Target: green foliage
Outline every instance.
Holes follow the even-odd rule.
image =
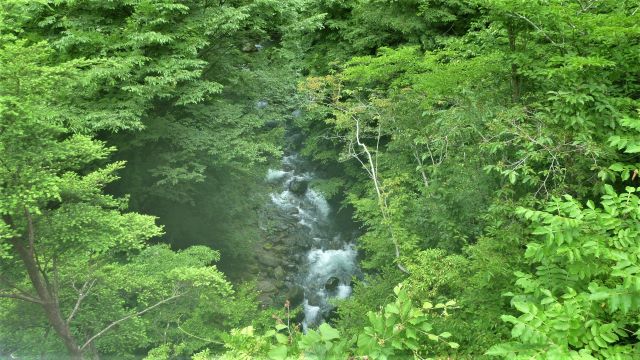
[[[160,338],[152,321],[139,317],[159,304],[191,294],[194,299],[176,304],[170,322],[190,313],[195,306],[231,294],[231,289],[221,273],[209,263],[219,259],[219,255],[207,248],[194,248],[176,254],[166,246],[144,247],[147,240],[162,234],[153,217],[124,212],[126,201],[103,193],[104,186],[118,178],[115,172],[124,166],[122,162],[104,164],[105,159],[115,150],[88,136],[72,132],[67,110],[73,103],[81,75],[81,62],[72,61],[57,65],[49,64],[52,48],[41,42],[30,45],[23,41],[8,41],[3,44],[0,60],[2,75],[0,138],[2,155],[0,205],[2,250],[2,281],[3,297],[0,315],[3,319],[0,333],[3,351],[32,357],[42,352],[59,353],[63,351],[59,340],[49,335],[54,325],[33,303],[47,307],[50,295],[56,306],[53,311],[66,320],[66,324],[79,340],[86,341],[104,329],[106,334],[91,345],[93,350],[108,354],[133,353]],[[111,324],[120,319],[129,325],[109,331]],[[36,284],[42,283],[50,290],[38,289]],[[15,295],[30,302],[16,302]],[[26,323],[21,315],[30,314]]]
[[[364,279],[355,283],[353,294],[348,298],[339,302],[337,309],[338,317],[335,321],[335,325],[341,330],[345,337],[353,337],[360,333],[362,328],[368,325],[368,320],[367,313],[373,309],[379,309],[392,300],[393,289],[402,278],[402,275],[397,269],[385,269],[378,275],[366,275]]]
[[[618,194],[611,186],[607,185],[598,207],[590,200],[585,207],[570,196],[552,199],[543,212],[520,208],[519,213],[532,223],[532,233],[541,240],[527,244],[526,258],[535,265],[536,270],[534,274],[518,273],[517,285],[523,290],[512,298],[512,305],[522,314],[518,317],[503,315],[503,320],[513,324],[511,334],[515,342],[494,346],[488,354],[526,358],[631,358],[639,356],[637,347],[630,339],[636,335],[630,328],[634,328],[640,304],[638,303],[637,254],[638,234],[637,230],[639,198],[635,187],[627,187],[625,193]]]
[[[425,49],[433,49],[436,45],[436,39],[463,33],[471,23],[469,19],[477,16],[477,6],[471,2],[456,0],[415,0],[402,2],[383,0],[361,1],[356,0],[346,1],[324,0],[314,3],[311,11],[324,14],[321,30],[307,36],[314,45],[307,50],[307,58],[311,69],[325,72],[356,55],[367,55],[384,46],[395,46],[405,44],[418,45]]]
[[[464,310],[446,320],[473,358],[480,356],[491,344],[504,341],[509,333],[496,320],[499,315],[512,313],[501,294],[512,289],[513,271],[530,272],[522,250],[529,239],[523,228],[524,219],[514,217],[517,207],[546,208],[551,197],[569,193],[583,203],[602,190],[602,181],[612,182],[618,191],[636,184],[637,170],[638,53],[637,4],[627,2],[497,1],[491,0],[462,5],[454,2],[430,2],[428,8],[434,20],[420,24],[422,33],[437,32],[428,42],[412,38],[418,6],[410,3],[346,2],[324,4],[333,27],[319,35],[330,49],[323,58],[333,70],[308,79],[302,88],[310,104],[309,116],[298,123],[310,136],[320,138],[307,144],[307,152],[322,161],[338,157],[349,180],[345,182],[346,200],[354,206],[356,219],[367,228],[358,243],[366,253],[362,267],[377,274],[378,284],[357,288],[353,300],[347,301],[340,313],[340,325],[362,318],[362,308],[379,306],[384,280],[396,263],[405,264],[409,271],[407,279],[417,290],[414,297],[457,298]],[[546,268],[550,279],[561,279],[579,270]],[[374,23],[378,32],[347,38]],[[438,21],[453,27],[451,32],[439,33]],[[557,291],[546,278],[536,285]],[[538,262],[548,258],[546,253],[538,253]],[[600,348],[600,355],[615,347]],[[387,10],[389,17],[374,16]],[[333,47],[338,38],[346,44]],[[398,243],[399,257],[394,252],[394,243]],[[329,62],[341,58],[339,67]]]
[[[405,288],[400,284],[393,289],[396,298],[394,302],[389,303],[377,312],[370,311],[367,313],[368,323],[357,335],[349,340],[340,335],[340,331],[325,323],[320,325],[317,330],[309,330],[303,334],[295,327],[280,320],[273,329],[261,335],[255,334],[252,327],[232,331],[231,338],[225,345],[229,350],[222,355],[222,359],[245,359],[261,357],[277,360],[298,358],[302,356],[306,359],[345,359],[351,356],[370,357],[377,359],[402,359],[411,357],[420,358],[432,353],[434,343],[444,343],[451,349],[457,349],[460,345],[449,340],[452,335],[447,332],[436,334],[429,320],[438,316],[447,316],[450,309],[455,306],[454,300],[434,305],[427,302],[420,307],[414,305]]]
[[[640,281],[637,276],[639,138],[640,13],[636,1],[374,0],[270,0],[213,2],[188,0],[41,1],[5,0],[0,5],[0,354],[35,358],[39,353],[119,357],[148,355],[148,359],[212,358],[225,349],[224,358],[400,358],[434,356],[532,358],[636,358]],[[240,279],[258,232],[256,211],[265,200],[263,178],[268,163],[280,156],[285,125],[298,128],[304,136],[302,153],[315,159],[331,179],[313,185],[328,197],[343,201],[363,228],[358,242],[366,277],[356,285],[353,297],[340,303],[336,327],[324,324],[303,334],[287,320],[266,331],[267,313],[258,311],[251,284],[234,291],[213,262]],[[147,246],[148,239],[160,237],[183,251],[171,251],[167,245]],[[459,346],[431,329],[443,327],[455,333]],[[130,201],[132,210],[158,215],[166,233],[151,216],[126,211]],[[296,90],[295,83],[302,72],[310,75]],[[416,307],[427,298],[443,305]],[[292,318],[288,308],[278,319]],[[291,113],[306,104],[306,112]]]
[[[51,10],[42,3],[29,4],[19,1],[9,1],[0,6],[1,17],[9,19],[0,38],[0,192],[0,256],[3,260],[0,266],[0,332],[1,354],[17,354],[21,357],[35,357],[42,353],[79,358],[83,353],[106,354],[127,357],[168,340],[178,342],[182,339],[181,324],[200,309],[230,297],[233,291],[221,272],[211,264],[219,259],[219,254],[208,248],[193,248],[177,253],[164,246],[148,247],[145,242],[164,233],[151,216],[125,212],[128,199],[105,194],[104,187],[118,179],[116,172],[124,167],[124,161],[106,162],[116,149],[96,139],[93,133],[98,130],[119,130],[139,127],[137,111],[145,106],[139,102],[165,96],[164,91],[175,93],[170,80],[158,80],[156,94],[147,89],[120,108],[107,92],[116,93],[126,86],[110,88],[99,80],[99,76],[129,77],[122,74],[100,74],[100,68],[114,65],[104,52],[91,59],[75,59],[72,53],[81,50],[81,44],[104,41],[97,36],[77,42],[81,30],[62,40],[43,40],[20,13],[28,8],[34,15]],[[163,43],[163,38],[149,33],[144,46]],[[219,316],[239,320],[228,305],[220,310]],[[202,345],[182,345],[187,354]],[[64,23],[72,18],[73,8],[67,16],[56,18]],[[46,26],[56,22],[53,16],[40,26]],[[166,11],[182,11],[180,7],[168,7]],[[97,92],[103,92],[99,100],[91,99]],[[195,75],[184,73],[184,82]],[[219,329],[225,326],[221,323],[210,328]],[[109,16],[109,3],[103,15]],[[79,24],[66,23],[71,28]],[[156,307],[167,311],[158,313]]]

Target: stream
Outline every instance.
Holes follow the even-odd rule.
[[[293,285],[302,289],[304,293],[302,304],[304,316],[302,320],[303,330],[317,326],[330,314],[334,307],[330,299],[343,299],[349,296],[352,290],[351,283],[352,277],[358,275],[357,256],[352,234],[337,225],[336,214],[322,194],[309,185],[316,177],[309,164],[296,153],[292,152],[284,156],[279,169],[269,169],[265,179],[273,185],[274,192],[270,194],[272,204],[281,217],[294,221],[301,247],[296,247],[298,253],[294,255],[297,266],[293,267],[288,275]]]

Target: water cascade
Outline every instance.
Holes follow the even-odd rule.
[[[335,214],[322,194],[307,185],[316,177],[312,171],[307,170],[308,164],[295,153],[283,157],[280,169],[269,169],[265,180],[274,185],[274,191],[271,195],[271,201],[282,217],[289,217],[296,222],[295,228],[299,235],[299,247],[301,254],[297,254],[296,264],[290,277],[293,284],[303,289],[304,297],[302,304],[304,308],[304,319],[302,323],[304,329],[320,324],[333,308],[330,299],[334,298],[343,299],[350,295],[352,277],[357,274],[357,253],[351,237],[336,227]]]

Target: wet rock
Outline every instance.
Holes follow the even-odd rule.
[[[277,288],[271,281],[267,280],[263,280],[259,282],[258,282],[256,286],[256,289],[263,294],[267,294],[276,292]]]
[[[300,179],[293,179],[289,185],[289,191],[297,195],[304,195],[308,187],[308,181]]]
[[[289,148],[293,150],[301,147],[304,141],[304,136],[301,134],[297,133],[290,136],[288,140],[289,146]]]
[[[258,300],[262,306],[263,309],[265,309],[273,306],[273,300],[270,295],[269,295],[265,293],[258,296]]]
[[[329,311],[325,316],[325,321],[328,323],[332,323],[339,319],[337,308],[333,308],[329,310]]]
[[[296,324],[300,327],[298,328],[302,328],[302,324],[304,320],[305,315],[303,311],[300,311],[293,320],[295,324]]]
[[[338,250],[343,248],[343,244],[339,239],[335,239],[335,238],[326,242],[326,249],[333,250]]]
[[[306,298],[309,306],[321,306],[322,301],[322,297],[317,293],[315,292],[311,292],[306,295]]]
[[[291,225],[285,222],[281,222],[275,225],[275,230],[279,232],[282,232],[288,230],[290,226]]]
[[[313,240],[308,238],[297,238],[295,244],[292,245],[294,245],[300,249],[303,250],[307,250],[312,247],[313,243]]]
[[[280,266],[279,266],[275,268],[273,272],[273,275],[276,280],[283,280],[285,276],[285,273],[282,267]]]
[[[336,277],[330,277],[326,282],[324,286],[327,291],[331,292],[335,291],[338,287],[340,283],[340,280]]]
[[[283,245],[275,245],[274,247],[273,245],[272,251],[275,253],[282,254],[286,254],[287,252],[287,247]]]
[[[294,308],[300,305],[304,300],[304,290],[301,286],[297,285],[296,285],[292,287],[291,287],[288,292],[287,291],[286,297],[290,304],[291,308]]]
[[[276,267],[280,265],[280,259],[278,259],[275,255],[270,253],[263,252],[257,255],[257,261],[261,264],[267,267]]]

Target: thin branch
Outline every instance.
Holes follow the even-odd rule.
[[[57,256],[54,255],[51,260],[52,265],[51,266],[52,271],[53,275],[53,280],[51,286],[51,290],[54,296],[53,296],[56,301],[58,301],[59,297],[59,287],[60,281],[59,270],[57,264]]]
[[[354,118],[356,125],[356,140],[357,144],[361,147],[367,156],[367,159],[369,163],[370,168],[370,174],[374,183],[375,188],[379,201],[383,201],[383,200],[376,172],[377,170],[375,167],[372,156],[367,146],[360,139],[360,120],[353,116],[351,117]]]
[[[33,219],[28,209],[25,206],[24,210],[24,214],[27,220],[27,233],[29,245],[29,255],[34,258],[35,258],[35,227],[33,221]]]
[[[379,117],[378,122],[378,131],[376,145],[376,150],[375,154],[376,154],[375,160],[375,164],[376,168],[378,168],[379,148],[381,136],[381,121]]]
[[[557,45],[558,45],[546,32],[528,18],[520,14],[516,13],[513,13],[508,15],[514,16],[526,21],[528,23],[543,34],[552,44]]]
[[[7,280],[2,276],[0,276],[0,282],[1,282],[7,286],[8,286],[16,290],[23,295],[27,297],[32,297],[32,294],[18,286],[12,283]]]
[[[356,124],[356,142],[363,150],[367,157],[370,168],[371,179],[373,181],[382,215],[385,222],[388,222],[388,217],[387,210],[388,206],[386,201],[386,197],[382,194],[377,173],[377,169],[375,166],[371,153],[368,148],[367,145],[360,140],[360,123],[358,117],[352,116]],[[396,264],[399,270],[407,274],[411,273],[399,262],[400,254],[400,250],[398,242],[394,234],[393,228],[389,224],[389,228],[393,245],[394,245]]]
[[[416,151],[415,149],[413,154],[420,168],[420,172],[422,177],[425,188],[425,191],[429,186],[429,182],[427,177],[424,171],[423,164],[423,162],[417,150]]]
[[[180,331],[189,336],[196,339],[210,343],[212,343],[220,345],[224,345],[224,343],[219,341],[203,338],[188,332],[181,327],[180,324],[177,324],[177,327]]]
[[[43,301],[39,299],[29,296],[21,294],[11,293],[0,293],[0,298],[8,298],[17,299],[25,301],[39,304],[43,304]]]
[[[161,305],[184,295],[186,293],[180,293],[164,299],[142,310],[132,314],[126,316],[120,319],[113,322],[97,333],[85,342],[80,348],[81,351],[91,344],[94,340],[103,335],[112,328],[120,323],[129,319],[133,317],[142,315],[147,312]]]
[[[35,238],[36,240],[35,226],[32,215],[26,206],[24,208],[24,214],[27,221],[27,237],[29,245],[28,252],[30,257],[34,259],[37,269],[41,274],[47,286],[51,291],[50,287],[51,283],[50,282],[46,271],[44,271],[45,266],[42,266],[41,262],[37,255],[35,251]],[[54,295],[56,295],[54,290]]]
[[[78,289],[73,285],[72,285],[79,295],[73,309],[69,315],[66,322],[68,326],[77,313],[83,300],[89,295],[91,289],[97,280],[97,279],[86,281],[80,289]]]
[[[428,150],[431,161],[433,166],[440,164],[435,161],[433,153],[430,147],[428,141],[426,144],[427,150]]]

